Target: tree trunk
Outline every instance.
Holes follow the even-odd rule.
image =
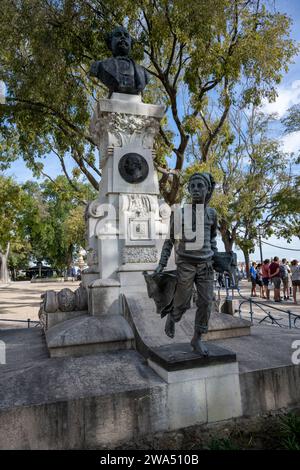
[[[229,252],[233,250],[233,246],[235,239],[232,235],[228,229],[226,222],[225,223],[222,219],[220,222],[219,229],[225,249],[226,252]]]
[[[66,263],[67,261],[67,268],[69,271],[72,267],[73,261],[73,249],[74,249],[73,245],[70,245],[69,250],[68,248],[67,258]]]
[[[6,251],[5,253],[0,250],[0,282],[4,283],[8,283],[9,281],[8,263],[8,259],[10,247],[10,246],[9,242],[7,245]]]
[[[227,234],[229,233],[224,233],[226,234],[222,235],[222,240],[224,244],[225,250],[227,252],[231,252],[233,249],[234,240]]]

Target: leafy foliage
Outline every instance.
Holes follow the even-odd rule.
[[[10,258],[4,260],[10,268],[24,269],[28,267],[29,261],[46,261],[60,271],[71,265],[73,257],[76,253],[85,243],[85,227],[84,218],[85,204],[81,201],[94,198],[95,194],[88,185],[81,184],[75,191],[64,176],[57,176],[56,180],[44,182],[41,186],[34,182],[27,182],[23,185],[19,185],[10,178],[0,177],[0,252],[3,256],[6,251]]]
[[[280,428],[281,442],[284,449],[289,450],[300,450],[300,417],[293,413],[289,413],[281,418],[280,424]]]
[[[75,164],[94,187],[98,187],[100,172],[95,160],[95,146],[88,132],[89,117],[96,99],[106,93],[102,85],[87,76],[92,60],[105,58],[109,54],[105,45],[105,33],[115,24],[128,23],[128,28],[138,41],[133,56],[143,62],[152,75],[153,79],[143,100],[163,103],[166,108],[166,117],[162,124],[156,144],[157,157],[156,164],[161,174],[160,185],[162,193],[168,202],[173,203],[179,198],[181,174],[184,170],[190,142],[192,142],[203,162],[210,160],[213,146],[228,118],[229,110],[233,104],[247,105],[260,103],[262,98],[275,99],[275,89],[297,49],[289,36],[291,20],[268,5],[266,1],[219,0],[212,2],[201,0],[191,0],[187,6],[186,1],[148,0],[129,1],[93,0],[82,2],[75,0],[21,0],[2,0],[0,40],[2,45],[0,53],[0,79],[5,82],[7,89],[6,105],[1,105],[0,118],[1,129],[5,132],[7,145],[0,157],[6,166],[18,153],[37,174],[44,172],[43,159],[47,153],[59,160],[66,175],[65,157],[71,156]],[[171,180],[169,164],[174,166]]]
[[[235,242],[241,249],[247,258],[254,249],[259,228],[265,237],[271,235],[278,217],[278,194],[286,191],[290,188],[291,180],[289,170],[290,156],[282,151],[279,140],[270,136],[268,131],[272,116],[266,116],[253,107],[249,113],[239,111],[231,115],[233,134],[231,139],[226,128],[224,139],[219,139],[214,165],[219,170],[215,172],[218,180],[217,193],[212,203],[218,211],[221,236],[225,246],[226,251],[231,251]]]

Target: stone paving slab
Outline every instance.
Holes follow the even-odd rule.
[[[75,399],[90,396],[106,395],[149,387],[149,381],[153,385],[163,383],[161,379],[148,367],[142,357],[135,350],[103,353],[81,357],[49,358],[44,336],[41,329],[15,329],[0,332],[0,339],[7,344],[6,365],[0,364],[0,410],[17,406]]]

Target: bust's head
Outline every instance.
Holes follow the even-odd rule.
[[[141,172],[142,168],[142,164],[140,159],[138,156],[132,155],[131,157],[126,160],[124,167],[128,175],[133,176],[137,175]]]
[[[212,196],[215,185],[215,181],[210,173],[202,172],[204,173],[194,173],[190,178],[188,182],[188,190],[191,195],[194,202],[202,204],[207,204]]]
[[[107,44],[109,48],[112,52],[114,56],[129,56],[131,51],[132,43],[132,38],[128,32],[123,26],[115,27],[112,32],[107,35]]]

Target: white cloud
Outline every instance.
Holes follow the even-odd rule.
[[[278,88],[278,95],[275,102],[269,103],[266,99],[263,103],[262,107],[262,111],[269,114],[273,113],[277,113],[278,117],[281,119],[288,109],[295,104],[300,103],[300,80],[294,80],[289,86],[283,87],[282,86]]]
[[[297,153],[300,149],[300,131],[296,131],[286,135],[282,137],[281,142],[282,140],[283,150],[288,153],[291,152]]]

